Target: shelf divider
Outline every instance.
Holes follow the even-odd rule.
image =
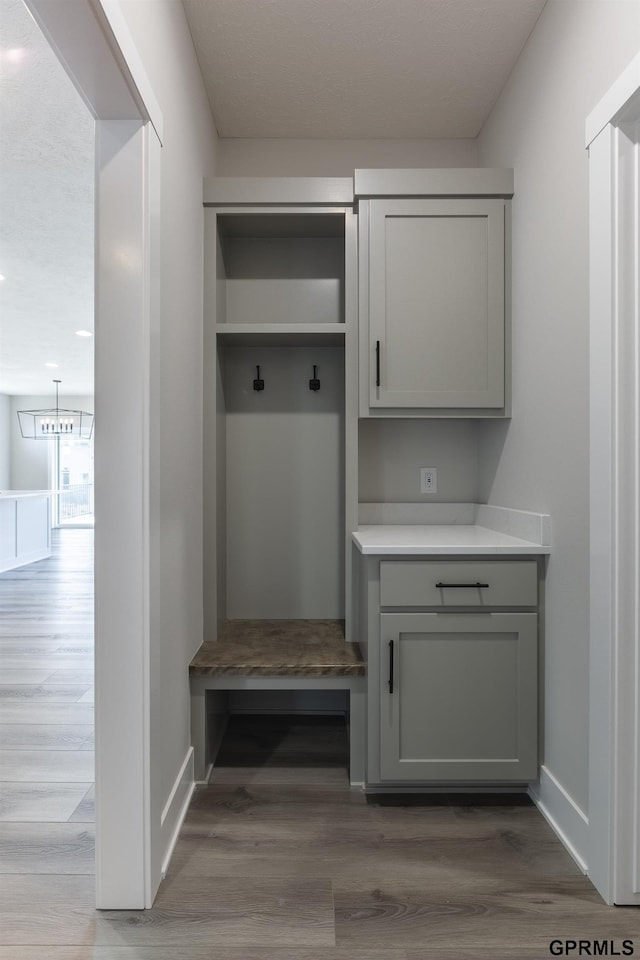
[[[267,324],[263,323],[227,323],[216,325],[216,334],[230,345],[272,345],[276,346],[305,345],[323,345],[330,346],[343,344],[345,335],[345,323],[316,323],[312,324],[298,323]]]

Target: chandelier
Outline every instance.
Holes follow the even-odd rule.
[[[54,408],[17,411],[22,437],[32,439],[45,439],[53,437],[64,437],[88,440],[92,436],[94,421],[94,415],[83,410],[60,408],[58,395],[60,380],[54,380],[56,397]]]

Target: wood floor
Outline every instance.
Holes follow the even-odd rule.
[[[93,531],[77,529],[52,532],[55,540],[53,557],[0,575],[0,839],[1,845],[0,874],[32,872],[92,874],[94,749],[93,729]]]
[[[0,576],[0,749],[3,769],[0,791],[0,960],[331,960],[494,960],[548,957],[551,939],[607,939],[621,953],[623,939],[633,939],[640,954],[640,910],[607,908],[575,866],[535,808],[527,803],[423,802],[421,798],[368,798],[348,787],[346,734],[342,721],[330,718],[232,718],[210,786],[198,788],[155,905],[150,911],[94,911],[91,769],[91,532],[62,530],[55,558]]]

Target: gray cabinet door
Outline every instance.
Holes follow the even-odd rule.
[[[452,199],[418,200],[373,200],[370,207],[369,260],[370,407],[375,408],[501,408],[505,401],[504,346],[504,241],[505,201],[498,199]]]
[[[413,781],[526,781],[537,777],[537,615],[530,613],[451,614],[447,613],[381,614],[380,712],[380,768],[382,780]]]

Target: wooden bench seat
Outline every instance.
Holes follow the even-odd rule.
[[[219,744],[211,738],[207,695],[210,690],[347,690],[349,694],[350,779],[353,784],[364,781],[365,668],[358,645],[345,642],[343,622],[334,620],[230,620],[222,624],[218,641],[203,643],[190,664],[191,712],[192,737],[196,780],[206,779],[212,755]]]

